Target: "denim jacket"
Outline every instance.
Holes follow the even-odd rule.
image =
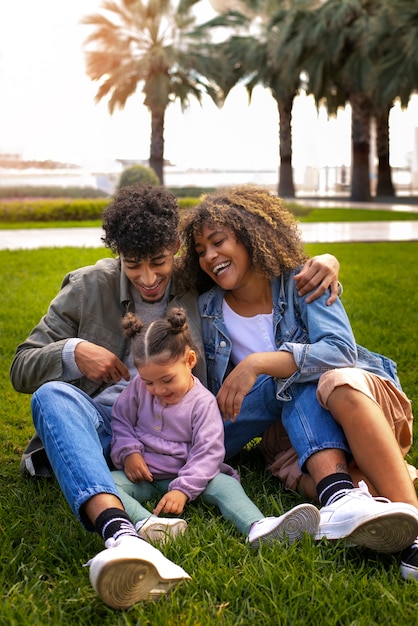
[[[300,270],[294,270],[272,280],[274,337],[277,351],[291,352],[298,367],[297,371],[287,379],[276,379],[276,397],[280,400],[289,400],[287,388],[294,383],[304,383],[318,380],[323,373],[331,369],[347,367],[359,367],[391,380],[400,388],[395,363],[389,359],[356,345],[351,326],[344,308],[339,298],[332,306],[326,306],[327,293],[312,303],[306,304],[305,297],[298,296],[293,276]],[[199,309],[202,320],[202,331],[208,377],[208,387],[215,395],[219,390],[223,381],[233,367],[230,361],[231,343],[223,318],[222,305],[225,293],[220,287],[214,287],[199,297]]]

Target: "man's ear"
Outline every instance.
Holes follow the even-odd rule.
[[[174,243],[173,251],[174,256],[178,251],[180,247],[180,241],[181,240],[177,239],[175,245]]]

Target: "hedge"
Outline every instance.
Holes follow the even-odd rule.
[[[0,200],[0,223],[40,222],[57,221],[80,221],[97,220],[101,219],[103,211],[111,200],[109,199],[63,199],[42,199],[34,198],[25,200]],[[195,205],[199,202],[199,198],[179,198],[178,203],[180,208],[187,208]]]
[[[82,187],[74,186],[70,187],[54,186],[17,185],[13,186],[0,186],[0,199],[7,199],[50,198],[85,198],[89,199],[94,198],[108,198],[109,194],[102,190],[92,187]]]
[[[107,199],[33,199],[27,200],[22,200],[0,201],[0,222],[28,222],[33,221],[37,222],[60,221],[79,221],[100,219],[103,211],[109,202]]]
[[[103,211],[110,202],[112,198],[62,198],[58,199],[40,198],[33,198],[29,199],[0,200],[0,223],[45,222],[86,221],[101,220]],[[178,197],[178,204],[181,210],[197,205],[200,201],[200,197]],[[303,216],[310,212],[310,208],[301,206],[295,203],[286,203],[287,208],[296,216]]]

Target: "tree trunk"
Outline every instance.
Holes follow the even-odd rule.
[[[151,138],[150,151],[149,166],[154,170],[158,177],[162,186],[164,183],[164,173],[163,169],[164,161],[164,129],[165,109],[161,108],[153,108],[151,111]]]
[[[376,145],[378,161],[378,174],[376,194],[378,196],[384,196],[393,197],[396,195],[392,180],[390,162],[389,137],[389,120],[390,106],[385,111],[376,115]]]
[[[352,126],[351,130],[352,144],[352,169],[351,192],[351,200],[356,201],[370,201],[371,197],[370,188],[370,167],[369,163],[370,141],[370,130],[371,108],[369,100],[362,93],[349,93],[349,100],[352,110]]]
[[[280,197],[295,197],[295,192],[293,179],[292,158],[292,134],[291,129],[292,111],[294,96],[293,94],[285,98],[280,97],[273,91],[273,96],[277,102],[279,114],[279,133],[280,155],[279,176],[278,193]]]

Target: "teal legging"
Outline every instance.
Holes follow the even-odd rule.
[[[239,481],[228,475],[220,473],[210,481],[200,497],[207,504],[217,506],[224,517],[232,522],[242,534],[247,535],[253,523],[265,517],[247,495]],[[144,521],[152,514],[140,504],[157,495],[161,495],[167,492],[172,479],[155,480],[151,483],[146,481],[134,483],[129,480],[123,471],[113,471],[112,476],[118,488],[119,495],[126,510],[132,521],[136,524],[140,521]]]

